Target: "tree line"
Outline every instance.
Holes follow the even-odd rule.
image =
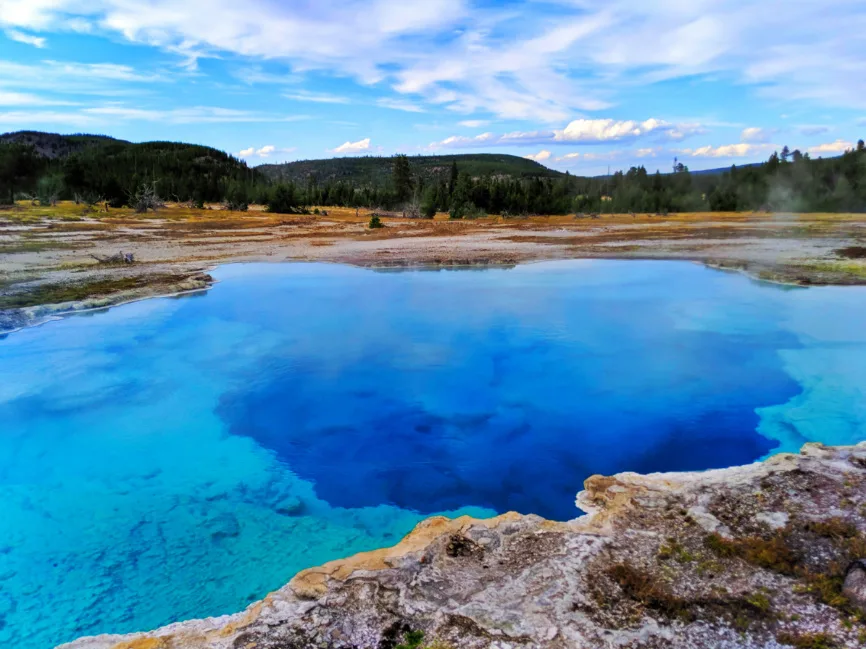
[[[303,212],[314,206],[336,206],[398,211],[409,216],[430,218],[438,212],[448,212],[452,218],[472,218],[488,214],[511,216],[534,214],[666,213],[689,211],[740,211],[744,210],[866,212],[866,148],[862,139],[854,148],[837,157],[822,159],[786,147],[761,164],[741,166],[719,173],[692,173],[680,162],[670,172],[649,174],[642,165],[604,177],[588,178],[565,174],[558,177],[515,177],[502,174],[473,175],[461,169],[456,160],[437,175],[421,174],[404,154],[392,157],[390,173],[382,183],[333,180],[319,183],[313,173],[303,182],[274,181],[230,155],[204,146],[169,143],[134,144],[113,142],[90,147],[57,160],[40,156],[32,146],[18,143],[0,143],[0,204],[26,196],[45,203],[62,199],[101,200],[113,206],[131,205],[143,195],[198,205],[219,202],[232,209],[245,210],[250,203],[266,204],[271,211],[284,213]]]

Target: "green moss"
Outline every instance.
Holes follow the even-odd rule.
[[[395,649],[419,649],[424,638],[424,631],[407,631],[404,636],[404,642],[396,646]]]

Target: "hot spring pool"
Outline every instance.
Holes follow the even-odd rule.
[[[385,272],[322,264],[229,265],[213,272],[221,282],[205,295],[150,300],[45,324],[0,341],[0,646],[40,649],[87,634],[143,630],[181,619],[233,612],[287,582],[298,569],[395,542],[423,517],[440,512],[485,516],[512,510],[565,520],[578,516],[573,497],[591,473],[700,469],[744,463],[812,441],[839,444],[866,440],[866,288],[785,289],[683,262],[571,261],[482,270]]]

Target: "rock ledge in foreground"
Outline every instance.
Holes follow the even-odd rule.
[[[855,599],[850,570],[866,553],[866,442],[857,446],[830,448],[809,443],[799,455],[781,454],[763,463],[701,473],[595,476],[587,480],[576,504],[590,515],[564,524],[511,513],[489,520],[432,518],[422,523],[396,547],[367,553],[302,572],[287,585],[239,614],[175,624],[150,633],[83,638],[62,649],[305,649],[309,647],[392,649],[411,631],[424,632],[424,646],[459,649],[492,648],[699,648],[866,647],[866,616]]]

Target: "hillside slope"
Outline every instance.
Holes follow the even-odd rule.
[[[362,157],[307,160],[275,165],[263,165],[256,168],[272,180],[292,181],[303,185],[313,178],[320,183],[335,181],[381,186],[390,182],[393,159],[389,157],[369,157]],[[514,178],[557,178],[565,175],[526,158],[504,154],[463,154],[459,155],[409,156],[409,162],[414,174],[426,179],[448,177],[453,163],[457,163],[459,170],[474,177],[487,176],[502,176]]]

